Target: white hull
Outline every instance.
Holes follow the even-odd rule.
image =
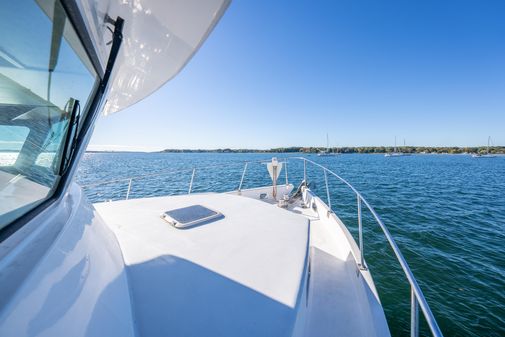
[[[496,156],[497,155],[487,154],[482,154],[484,155],[477,154],[473,154],[472,157],[475,158],[495,158]]]
[[[329,157],[338,156],[341,154],[339,153],[318,153],[317,155],[321,157]]]
[[[396,157],[409,156],[412,154],[408,153],[394,152],[390,153],[386,153],[385,156],[386,157]]]

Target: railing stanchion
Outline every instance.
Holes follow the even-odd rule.
[[[126,199],[124,200],[128,200],[129,198],[131,187],[132,182],[132,178],[130,178],[129,181],[128,187],[126,195]]]
[[[285,175],[286,187],[288,184],[288,165],[287,158],[285,162],[284,161],[285,169]]]
[[[305,158],[303,158],[303,162],[304,168],[303,167],[304,181],[306,185],[307,183],[307,162]]]
[[[361,270],[366,270],[366,268],[364,260],[364,251],[363,236],[362,219],[362,215],[361,198],[359,194],[355,194],[357,195],[357,200],[358,220],[358,229],[359,239],[360,259],[359,266]]]
[[[415,292],[413,287],[411,287],[411,337],[418,337],[419,335],[419,327],[418,308],[418,303]]]
[[[243,182],[246,172],[248,166],[248,162],[246,162],[242,174],[238,189],[238,192],[241,192]]]
[[[330,197],[330,194],[328,185],[328,181],[326,169],[323,169],[325,181],[326,191],[327,195],[328,205],[330,212],[332,209]]]
[[[190,194],[192,190],[192,187],[195,174],[196,168],[193,168],[193,169],[190,182],[189,187],[188,194]]]

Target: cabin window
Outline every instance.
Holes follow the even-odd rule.
[[[53,193],[65,168],[66,160],[72,147],[68,145],[79,131],[79,123],[98,85],[98,78],[84,50],[59,1],[49,0],[17,0],[3,2],[0,14],[0,84],[0,229],[45,200]]]

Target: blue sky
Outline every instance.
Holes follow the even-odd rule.
[[[328,132],[331,146],[393,145],[395,136],[411,145],[444,146],[470,146],[486,144],[489,135],[496,145],[505,145],[505,1],[464,0],[450,1],[381,1],[377,0],[315,1],[257,1],[235,0],[209,38],[183,71],[153,95],[117,114],[99,119],[90,149],[155,150],[166,148],[266,148],[286,146],[325,146]]]

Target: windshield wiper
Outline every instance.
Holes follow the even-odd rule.
[[[68,167],[72,157],[77,145],[77,140],[79,125],[81,114],[80,104],[78,100],[71,98],[67,104],[71,107],[70,116],[70,120],[66,137],[64,150],[62,154],[62,158],[60,166],[59,175],[63,175]]]

